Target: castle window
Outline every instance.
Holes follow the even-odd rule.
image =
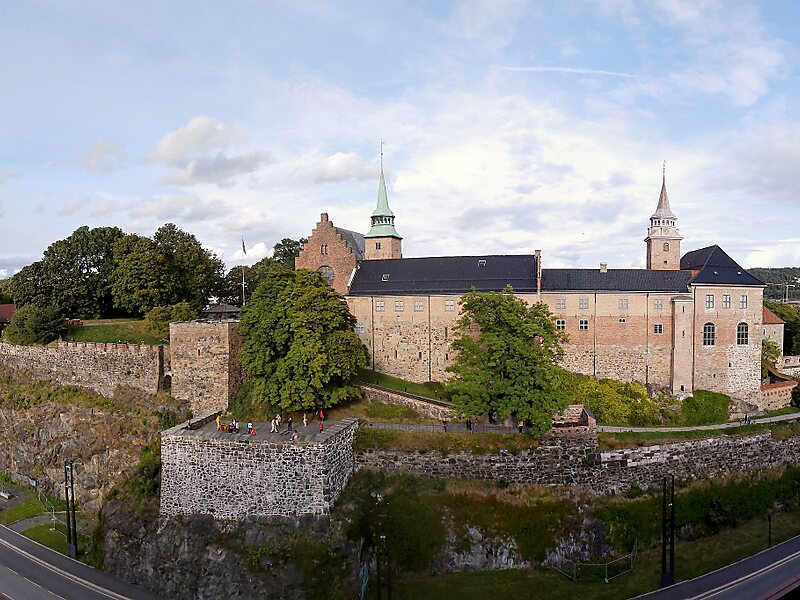
[[[620,317],[618,320],[618,322],[622,324],[626,323],[626,318],[624,317]]]
[[[398,312],[402,312],[404,309],[404,301],[402,300],[396,300],[395,303],[395,311]]]
[[[661,299],[655,299],[654,302],[654,309],[658,310],[662,310],[663,308],[663,300]]]
[[[455,305],[454,300],[445,300],[444,305],[445,310],[448,311],[454,311],[454,309]]]
[[[381,248],[381,242],[376,242],[375,244],[375,248],[376,250],[380,250]]]
[[[381,279],[383,283],[384,282],[388,282],[390,278],[389,274],[383,274]]]
[[[747,295],[741,295],[739,305],[740,303],[740,309],[746,309],[748,305],[748,299]]]
[[[557,319],[556,322],[556,326],[557,330],[562,331],[566,329],[566,321],[563,319]]]
[[[448,331],[448,327],[445,327],[444,330],[444,339],[447,340],[448,340],[448,336],[449,332]]]
[[[579,301],[579,309],[588,309],[588,298],[580,298]]]
[[[708,309],[713,309],[715,304],[715,298],[713,294],[707,294],[706,297],[705,303],[705,307]]]
[[[414,311],[418,312],[423,311],[423,301],[421,300],[414,300]]]
[[[728,294],[723,294],[722,299],[722,308],[725,309],[730,309],[731,307],[731,296]]]
[[[418,357],[420,361],[422,358],[422,352],[418,352]]]
[[[384,310],[384,300],[376,300],[375,303],[375,311],[378,312],[383,312]]]
[[[557,310],[561,310],[565,309],[565,305],[566,303],[565,299],[561,298],[563,299],[557,299],[555,305],[555,306]]]
[[[627,310],[628,308],[628,299],[626,298],[620,298],[618,301],[618,308],[622,310]]]
[[[703,327],[703,346],[711,346],[715,345],[715,325],[712,323],[706,323]]]
[[[747,323],[739,323],[737,326],[737,345],[748,345],[749,341],[749,331]]]
[[[320,246],[321,254],[322,255],[327,255],[328,253],[328,246],[327,244],[323,244]]]
[[[654,324],[653,329],[653,333],[656,334],[663,334],[663,324]]]
[[[586,319],[581,319],[579,322],[579,330],[588,330],[589,326],[589,321]]]
[[[668,242],[664,242],[662,247],[664,252],[665,252],[669,251],[670,247]]]
[[[365,324],[363,323],[357,323],[355,328],[355,332],[361,334],[365,333]]]

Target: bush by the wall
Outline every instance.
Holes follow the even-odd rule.
[[[727,421],[729,415],[730,397],[724,394],[701,390],[696,390],[692,396],[683,400],[682,407],[682,414],[683,420],[686,425],[703,425],[717,423],[723,423]]]

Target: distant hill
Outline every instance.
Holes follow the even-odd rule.
[[[788,291],[790,299],[800,299],[800,267],[784,267],[780,268],[751,268],[746,271],[766,283],[778,283],[782,284],[787,283],[797,285],[795,288],[789,287]],[[764,293],[764,298],[780,300],[784,299],[786,292],[785,286],[781,285],[768,285]]]

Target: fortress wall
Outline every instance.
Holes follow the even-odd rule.
[[[355,419],[345,419],[330,425],[313,441],[286,441],[273,442],[255,439],[245,434],[231,434],[205,430],[186,430],[184,424],[163,432],[161,451],[162,462],[161,515],[176,515],[209,514],[219,519],[238,519],[250,516],[274,516],[327,515],[353,472],[355,463],[351,441],[357,424]]]
[[[88,342],[59,342],[57,347],[23,346],[0,343],[0,366],[10,369],[30,372],[37,379],[50,380],[63,385],[72,385],[88,389],[107,397],[112,397],[117,387],[128,386],[152,393],[158,392],[164,373],[165,359],[163,346],[94,343]]]

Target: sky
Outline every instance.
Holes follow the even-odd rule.
[[[686,251],[717,243],[744,267],[800,266],[800,198],[796,182],[800,160],[800,4],[792,1],[718,2],[711,0],[633,0],[398,2],[139,1],[135,2],[0,0],[0,277],[9,276],[82,225],[109,226],[148,236],[168,221],[193,234],[230,267],[263,259],[280,238],[308,236],[324,211],[337,226],[366,233],[377,196],[382,139],[388,195],[406,256],[542,253],[543,267],[644,267],[646,228],[659,198],[664,160],[668,193]]]

